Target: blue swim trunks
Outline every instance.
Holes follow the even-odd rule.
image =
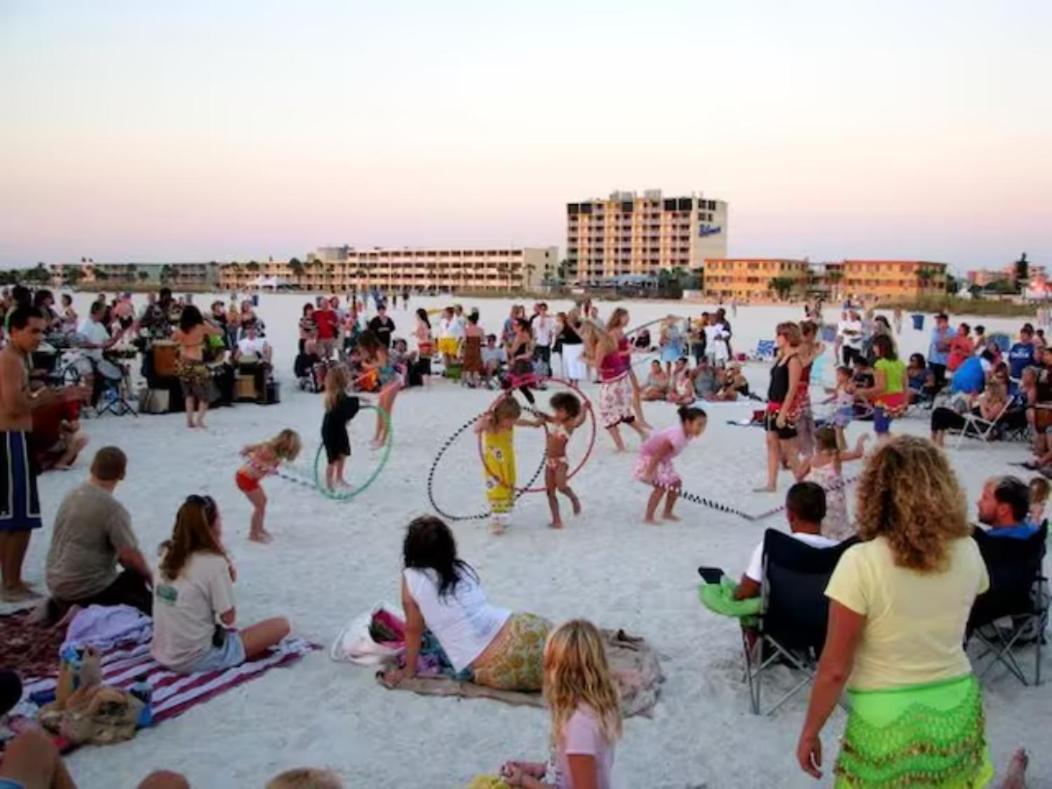
[[[37,472],[29,453],[28,433],[24,431],[0,431],[0,531],[8,532],[25,531],[40,528],[42,524],[37,482]]]

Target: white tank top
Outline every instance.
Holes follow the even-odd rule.
[[[469,667],[493,640],[510,616],[512,612],[489,605],[482,589],[470,574],[462,575],[454,590],[441,599],[438,594],[438,575],[432,570],[420,570],[407,568],[403,572],[410,595],[420,609],[428,629],[435,635],[457,672]]]

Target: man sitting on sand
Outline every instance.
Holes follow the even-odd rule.
[[[821,524],[826,514],[826,497],[825,490],[815,482],[799,482],[790,487],[786,496],[786,513],[792,537],[815,548],[824,548],[836,546],[837,542],[821,534]],[[742,600],[760,596],[763,579],[763,540],[754,549],[748,565],[735,592],[735,599]]]
[[[118,447],[102,447],[93,459],[89,480],[70,492],[61,503],[55,518],[51,544],[47,559],[47,584],[52,597],[48,605],[48,621],[57,621],[72,606],[127,604],[150,616],[152,610],[151,569],[139,549],[128,511],[113,496],[114,489],[125,476],[127,457]]]
[[[1001,476],[988,479],[984,486],[981,497],[978,502],[978,514],[980,522],[988,527],[988,535],[1013,539],[1027,539],[1037,532],[1038,526],[1027,523],[1030,505],[1030,494],[1028,485],[1014,476]]]

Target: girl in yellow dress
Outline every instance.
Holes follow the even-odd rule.
[[[522,410],[518,402],[510,395],[505,397],[479,421],[475,431],[481,435],[486,493],[491,509],[491,520],[490,529],[493,534],[502,534],[508,524],[515,500],[516,470],[514,450],[514,426],[538,427],[542,424],[539,420],[521,420]]]

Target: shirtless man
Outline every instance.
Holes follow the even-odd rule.
[[[0,575],[2,579],[0,598],[3,602],[18,602],[40,597],[22,581],[21,570],[32,530],[42,526],[35,468],[30,460],[28,436],[32,429],[32,409],[58,400],[85,399],[90,395],[90,388],[82,386],[70,387],[59,390],[42,390],[34,396],[30,394],[28,372],[30,355],[41,343],[46,322],[38,309],[21,306],[10,315],[9,343],[0,353]]]

